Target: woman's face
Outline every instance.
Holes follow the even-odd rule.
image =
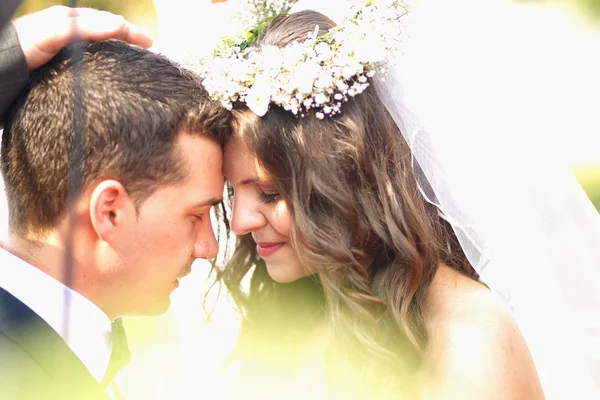
[[[269,274],[275,281],[284,283],[294,281],[311,274],[300,263],[296,250],[292,247],[290,239],[291,219],[287,204],[281,199],[274,182],[260,166],[254,154],[239,137],[235,136],[226,143],[224,151],[223,172],[229,182],[230,195],[233,194],[233,215],[231,221],[231,228],[236,235],[251,234],[257,245],[258,255],[265,260]]]

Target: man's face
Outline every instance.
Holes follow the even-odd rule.
[[[187,169],[187,176],[183,181],[175,185],[159,187],[138,209],[138,215],[132,217],[122,236],[121,244],[118,249],[122,263],[119,291],[127,303],[120,314],[139,315],[156,315],[165,312],[170,304],[169,295],[179,286],[178,279],[190,272],[192,262],[197,258],[213,258],[217,255],[218,247],[211,225],[210,210],[222,197],[224,182],[222,171],[222,151],[219,145],[210,139],[182,133],[177,139],[175,145],[175,157],[180,157]]]

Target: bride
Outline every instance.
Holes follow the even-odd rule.
[[[494,287],[501,260],[522,267],[522,262],[511,258],[511,249],[495,246],[501,239],[479,212],[502,213],[500,201],[478,206],[466,180],[457,181],[457,165],[449,164],[444,151],[437,153],[440,138],[424,130],[402,97],[401,69],[390,63],[384,86],[378,79],[383,72],[373,62],[335,56],[353,39],[345,24],[337,29],[332,21],[317,12],[301,12],[275,18],[241,57],[239,52],[203,66],[204,84],[216,99],[233,108],[234,136],[225,147],[224,168],[232,200],[229,224],[239,238],[232,258],[219,274],[243,314],[242,332],[234,358],[244,394],[252,387],[276,397],[315,397],[316,391],[328,398],[545,398],[527,343],[512,315],[518,315],[523,326],[531,328],[524,319],[532,309],[522,305],[522,284],[513,292],[504,287]],[[379,26],[383,32],[391,12],[379,10],[370,2],[355,14],[355,28],[362,33]],[[533,271],[548,271],[547,282],[554,280],[554,265],[530,265]],[[483,283],[478,271],[488,276],[496,294]],[[530,238],[531,245],[538,250],[544,239]],[[521,244],[514,245],[513,256],[521,256]],[[529,280],[528,295],[533,296],[534,280]],[[355,42],[354,52],[344,53],[356,55],[361,44]],[[534,322],[547,322],[543,317],[534,316]],[[515,273],[514,267],[507,266],[508,276]],[[522,277],[531,277],[531,272],[521,271]],[[288,385],[292,374],[297,385]],[[523,231],[536,232],[525,225]]]

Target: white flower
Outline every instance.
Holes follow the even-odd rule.
[[[348,90],[348,85],[343,81],[338,81],[336,84],[337,89],[342,92],[344,92]]]
[[[318,78],[314,84],[314,86],[320,89],[330,88],[333,84],[333,78],[329,70],[320,70],[319,75],[318,73]]]
[[[348,65],[342,69],[342,75],[344,78],[344,79],[348,80],[358,73],[357,69],[352,66]]]
[[[271,98],[271,87],[268,80],[268,77],[259,77],[254,84],[250,88],[247,92],[245,101],[247,105],[257,116],[261,117],[265,115],[268,111],[269,105]]]
[[[294,80],[298,90],[301,93],[308,94],[312,93],[313,89],[314,83],[320,71],[320,67],[316,64],[312,62],[305,62],[296,66],[294,72]]]
[[[316,95],[314,100],[317,105],[321,105],[325,104],[328,100],[327,96],[324,95],[326,94],[320,93]]]
[[[280,92],[278,92],[276,93],[271,95],[271,101],[277,104],[281,104],[286,100],[287,96],[284,94]]]
[[[268,62],[274,63],[279,60],[280,56],[280,52],[281,53],[279,48],[275,46],[270,45],[268,46],[262,46],[261,51],[262,59]]]
[[[339,66],[335,66],[330,69],[332,77],[333,76],[339,78],[341,75],[341,70]]]
[[[326,43],[322,42],[316,45],[315,50],[317,54],[316,60],[320,61],[325,61],[331,58],[333,54],[333,52],[329,46]]]
[[[380,62],[385,60],[387,53],[383,41],[381,37],[375,37],[370,36],[358,41],[354,49],[356,59],[361,62],[367,63],[370,62]]]

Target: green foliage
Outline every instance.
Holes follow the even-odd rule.
[[[600,0],[568,0],[569,3],[575,4],[582,8],[584,12],[590,16],[597,18],[600,18]]]
[[[76,3],[81,7],[86,7],[99,9],[108,11],[125,16],[141,12],[154,13],[154,5],[152,0],[138,0],[134,1],[112,0],[80,0]],[[69,0],[24,0],[16,14],[18,16],[30,13],[55,5],[69,5]]]
[[[586,190],[586,192],[590,198],[596,209],[600,212],[600,184],[599,184],[594,187],[591,187]]]
[[[577,167],[573,170],[582,187],[585,191],[598,211],[600,212],[600,164],[594,164],[590,165],[585,165]]]
[[[557,3],[561,3],[574,6],[580,9],[584,15],[596,21],[596,22],[600,22],[600,0],[514,0],[521,3],[544,3],[548,4]]]

